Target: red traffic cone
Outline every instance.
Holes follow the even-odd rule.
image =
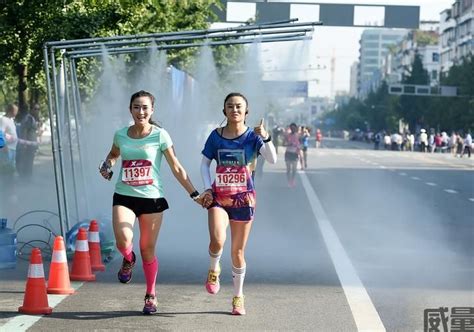
[[[93,271],[105,271],[105,266],[102,262],[101,249],[100,243],[99,228],[98,224],[96,220],[91,220],[89,228],[88,239],[89,250],[90,256],[91,266]]]
[[[71,280],[80,281],[95,281],[95,276],[92,272],[89,252],[87,236],[87,230],[81,227],[78,233],[75,245],[75,251],[73,259],[73,263],[71,272],[70,277]]]
[[[20,313],[29,314],[51,314],[53,308],[49,307],[44,274],[41,252],[39,248],[33,248],[30,258],[30,263],[28,271],[28,276],[23,304],[18,310]]]
[[[73,294],[74,290],[70,284],[69,274],[67,260],[66,252],[64,242],[62,236],[57,236],[54,242],[53,251],[48,281],[47,294]]]

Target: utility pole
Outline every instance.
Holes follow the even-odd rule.
[[[332,52],[330,64],[330,73],[331,77],[330,80],[330,96],[333,97],[335,96],[334,92],[335,80],[335,71],[336,61],[335,54],[335,50],[333,47]]]

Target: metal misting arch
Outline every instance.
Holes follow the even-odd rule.
[[[111,55],[126,54],[144,52],[154,49],[158,50],[179,49],[193,47],[247,44],[257,42],[265,43],[272,42],[297,41],[311,39],[311,33],[320,22],[297,23],[297,18],[282,21],[240,26],[231,28],[196,30],[124,36],[104,37],[49,42],[45,43],[43,50],[47,88],[48,106],[51,128],[51,138],[60,230],[61,234],[65,236],[66,231],[70,229],[70,218],[65,169],[65,158],[63,149],[62,126],[61,118],[70,125],[72,116],[76,124],[76,138],[81,178],[84,182],[83,169],[83,158],[80,142],[81,131],[79,117],[81,110],[81,101],[77,76],[77,61],[82,58],[102,56],[104,48]],[[79,216],[78,207],[76,172],[74,161],[72,128],[68,124],[68,130],[67,140],[69,144],[73,191],[76,210],[76,215]]]

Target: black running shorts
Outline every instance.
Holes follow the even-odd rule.
[[[113,201],[113,206],[120,205],[128,208],[134,212],[137,217],[144,214],[160,213],[169,208],[168,204],[165,198],[144,198],[122,195],[114,192]]]
[[[298,161],[299,156],[298,153],[297,153],[286,151],[285,154],[285,161],[288,162],[294,162]]]

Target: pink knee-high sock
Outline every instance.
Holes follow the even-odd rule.
[[[131,262],[133,258],[132,254],[133,248],[133,244],[131,244],[126,248],[121,248],[117,247],[120,252],[127,261]]]
[[[155,295],[155,285],[157,277],[159,265],[156,255],[152,261],[143,261],[143,266],[146,282],[147,287],[146,288],[146,293],[148,294]]]

